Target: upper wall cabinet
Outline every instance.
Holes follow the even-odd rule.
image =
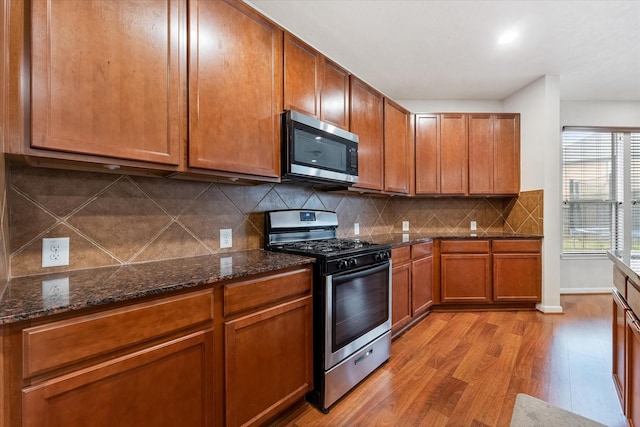
[[[18,149],[27,152],[32,148],[157,163],[172,166],[179,166],[184,136],[186,48],[186,1],[168,0],[152,2],[133,2],[126,0],[110,0],[59,1],[31,0],[31,145]]]
[[[188,167],[236,174],[280,179],[280,114],[282,110],[282,94],[283,32],[274,24],[241,2],[231,1],[196,1],[190,1],[189,112],[190,136],[188,162]]]
[[[481,114],[475,113],[469,115],[469,194],[476,195],[515,195],[519,193],[520,185],[520,137],[519,114]]]
[[[379,190],[383,189],[384,129],[384,96],[379,92],[352,75],[350,87],[351,92],[350,101],[350,130],[359,136],[358,151],[359,167],[358,165],[359,182],[354,187],[362,189]]]
[[[284,108],[298,111],[334,125],[349,131],[349,73],[338,65],[329,60],[316,50],[289,33],[284,34]]]
[[[384,109],[384,191],[392,193],[408,194],[410,189],[409,184],[409,179],[411,172],[409,161],[410,157],[410,113],[399,105],[385,97]]]

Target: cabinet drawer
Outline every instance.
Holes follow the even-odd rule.
[[[636,316],[640,316],[640,291],[636,286],[636,285],[629,281],[626,291],[627,291],[626,300],[630,308],[635,314]]]
[[[615,287],[621,295],[625,300],[627,296],[626,287],[626,277],[619,269],[614,267],[613,270],[613,283]]]
[[[489,253],[490,247],[490,241],[486,240],[443,240],[441,243],[441,253]]]
[[[394,265],[401,264],[407,262],[411,259],[411,246],[404,246],[392,248],[392,261]]]
[[[224,317],[270,304],[289,298],[311,292],[312,280],[311,267],[284,272],[257,279],[245,281],[224,286]]]
[[[541,240],[494,240],[492,243],[492,249],[494,253],[539,253],[541,250]]]
[[[414,244],[411,247],[411,255],[412,259],[420,258],[423,257],[428,256],[433,254],[433,242],[426,242],[422,243]]]
[[[23,334],[24,363],[23,374],[25,378],[73,363],[101,355],[196,325],[212,321],[213,317],[213,297],[212,290],[166,298],[161,300],[134,305],[24,329]]]

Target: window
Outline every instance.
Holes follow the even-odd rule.
[[[563,231],[563,254],[587,254],[604,253],[609,250],[621,250],[628,246],[635,250],[640,250],[640,130],[588,128],[564,128],[562,141]],[[625,218],[631,218],[630,222],[625,222]]]

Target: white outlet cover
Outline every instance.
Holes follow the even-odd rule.
[[[63,278],[42,281],[42,292],[43,306],[50,309],[69,305],[69,280],[68,276]]]
[[[66,237],[64,238],[43,238],[42,255],[42,267],[47,267],[64,266],[69,265],[69,254],[70,238]]]
[[[477,230],[477,222],[475,221],[471,221],[470,224],[470,230],[474,231]]]
[[[359,235],[360,232],[359,227],[359,223],[354,223],[354,235]]]
[[[402,224],[402,231],[409,231],[409,221],[403,221]]]
[[[232,229],[220,229],[220,248],[231,248],[232,246]]]

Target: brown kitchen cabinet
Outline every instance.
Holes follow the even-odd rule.
[[[541,276],[542,266],[541,239],[522,239],[506,240],[494,240],[492,244],[493,264],[493,301],[500,302],[541,302],[542,280]]]
[[[442,303],[490,303],[492,299],[490,240],[442,240],[440,246],[440,297]]]
[[[305,396],[313,387],[312,354],[312,323],[311,268],[304,268],[277,274],[261,279],[243,281],[225,286],[224,292],[225,320],[225,401],[226,425],[233,426],[263,424]]]
[[[286,31],[284,38],[284,108],[294,110],[306,114],[349,131],[349,73],[337,64],[329,60],[313,48]]]
[[[252,178],[269,181],[278,181],[280,174],[280,117],[283,107],[283,31],[273,23],[240,1],[206,1],[194,0],[189,3],[190,28],[189,65],[189,136],[188,167],[200,173],[213,173],[217,175]]]
[[[385,97],[384,102],[384,171],[383,188],[385,192],[392,193],[408,194],[410,189],[409,184],[409,177],[411,176],[410,159],[410,113],[398,104]]]
[[[495,114],[473,113],[468,115],[469,126],[469,195],[518,195],[520,188],[520,135],[519,114]]]
[[[626,315],[626,327],[625,332],[627,351],[626,355],[627,359],[626,386],[625,414],[630,426],[636,426],[640,425],[640,327],[638,318],[633,311],[629,310]]]
[[[425,316],[433,303],[433,242],[423,242],[392,248],[392,333],[395,338],[402,332]]]
[[[350,85],[350,131],[358,135],[359,182],[353,186],[355,188],[377,190],[381,191],[383,187],[384,153],[384,96],[373,88],[352,75]]]
[[[419,195],[441,194],[441,168],[440,157],[441,153],[440,122],[440,115],[436,114],[417,114],[415,117],[415,136],[414,141],[415,163],[415,193]]]
[[[627,413],[626,390],[626,369],[627,345],[625,337],[627,312],[630,310],[624,298],[617,290],[613,290],[613,303],[612,346],[613,351],[612,364],[612,371],[613,381],[624,413]]]
[[[468,134],[467,115],[456,113],[445,113],[440,115],[440,194],[455,195],[464,195],[468,193]]]
[[[16,423],[25,427],[85,425],[89,419],[92,426],[137,425],[172,426],[180,425],[203,426],[213,425],[214,413],[213,368],[213,295],[210,290],[167,298],[26,328],[22,332],[23,353],[22,424]]]
[[[181,162],[185,137],[186,101],[184,90],[186,83],[186,3],[178,0],[168,0],[156,2],[131,2],[126,0],[70,2],[51,2],[44,0],[32,0],[30,12],[27,7],[20,11],[30,17],[31,39],[30,91],[31,137],[24,135],[21,142],[13,137],[8,149],[12,153],[73,160],[85,159],[102,163],[120,163],[120,160],[142,162],[149,168],[176,170]],[[11,63],[13,78],[20,73],[20,63]],[[19,34],[13,20],[12,34]],[[11,99],[28,106],[29,101]],[[24,50],[13,53],[26,55]]]

